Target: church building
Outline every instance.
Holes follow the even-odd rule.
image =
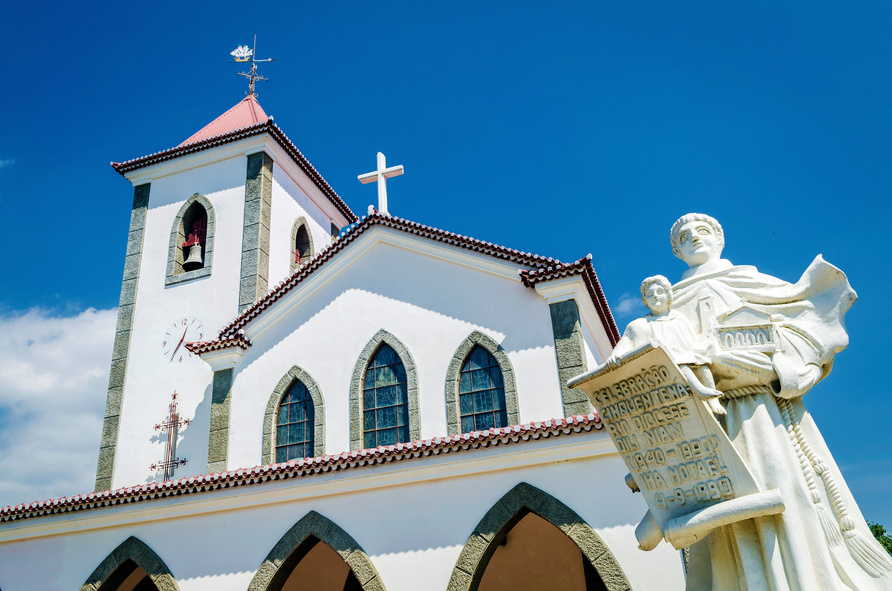
[[[634,530],[648,507],[623,482],[627,469],[583,392],[566,387],[568,380],[604,362],[620,337],[589,256],[567,263],[394,217],[387,210],[385,179],[402,171],[383,162],[367,179],[379,183],[379,203],[359,218],[250,95],[174,148],[112,165],[133,187],[133,202],[94,493],[0,508],[0,591],[292,591],[625,590],[684,589],[683,557],[665,543],[647,554],[639,549]]]

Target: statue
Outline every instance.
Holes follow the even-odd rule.
[[[723,402],[723,434],[701,438],[713,456],[699,478],[721,483],[713,500],[663,516],[667,506],[664,493],[644,494],[650,509],[637,530],[642,549],[652,549],[661,538],[688,549],[687,590],[726,591],[749,589],[782,590],[892,590],[892,560],[871,534],[822,437],[802,401],[803,395],[829,374],[835,355],[848,345],[843,316],[857,299],[844,274],[818,256],[795,285],[721,259],[725,236],[717,220],[702,214],[688,214],[679,219],[670,230],[673,253],[689,265],[679,282],[672,287],[664,315],[675,313],[684,320],[671,320],[672,331],[645,329],[658,316],[650,305],[652,319],[632,321],[610,359],[602,367],[571,380],[570,385],[582,388],[603,415],[618,449],[649,445],[651,455],[670,453],[691,442],[690,427],[674,427],[679,436],[637,438],[634,442],[621,441],[616,408],[607,404],[635,390],[626,374],[617,382],[623,363],[634,368],[636,359],[656,359],[664,349],[689,394],[687,405],[704,405],[703,399]],[[660,463],[634,461],[639,452],[622,455],[643,489],[663,490],[652,483]],[[639,394],[666,417],[664,398],[651,399],[652,390]],[[696,536],[682,537],[680,525],[699,524]],[[681,506],[692,492],[681,486],[674,491]],[[627,409],[640,414],[643,403],[624,400]],[[641,349],[642,336],[657,341]],[[726,467],[737,461],[743,464],[737,472]],[[694,334],[685,337],[684,319]],[[668,468],[677,485],[676,466]],[[724,439],[733,449],[720,449]]]

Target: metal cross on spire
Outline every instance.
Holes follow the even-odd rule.
[[[386,179],[396,176],[404,174],[404,166],[400,165],[388,168],[386,166],[386,160],[383,153],[377,152],[377,170],[364,174],[358,176],[358,180],[363,184],[367,184],[371,182],[378,182],[378,211],[383,214],[388,215],[387,204]]]
[[[255,92],[255,84],[257,80],[268,80],[268,78],[261,76],[257,73],[257,62],[271,62],[275,60],[271,58],[265,59],[256,59],[255,55],[256,47],[256,33],[254,36],[254,47],[250,48],[247,46],[238,46],[231,54],[234,58],[236,63],[251,61],[251,68],[250,72],[241,72],[237,74],[246,77],[249,81],[249,91],[245,93],[249,96],[257,96]]]
[[[150,470],[163,470],[163,480],[169,480],[173,477],[176,467],[186,465],[186,459],[181,459],[176,456],[176,447],[177,443],[178,429],[191,423],[189,419],[180,419],[177,410],[177,393],[174,391],[169,409],[168,418],[161,423],[155,425],[155,430],[162,432],[167,434],[167,439],[164,458],[162,462],[156,463],[150,466]]]

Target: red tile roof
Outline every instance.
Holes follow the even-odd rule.
[[[533,287],[538,283],[570,276],[581,275],[606,331],[611,344],[615,347],[620,337],[617,326],[610,310],[591,261],[592,256],[590,254],[575,262],[567,264],[557,262],[547,267],[530,270],[524,270],[520,272],[521,279],[526,286]]]
[[[231,338],[266,309],[302,282],[316,270],[343,250],[369,228],[379,225],[502,259],[534,267],[544,273],[549,268],[570,268],[578,264],[582,269],[576,274],[582,274],[588,288],[589,293],[613,343],[618,339],[616,326],[590,260],[565,265],[555,259],[519,251],[406,220],[375,212],[363,218],[360,223],[351,227],[337,240],[258,300],[220,331],[220,338],[206,343],[198,343],[194,346],[221,348],[226,348],[225,340]],[[532,287],[525,279],[525,285]]]
[[[269,118],[266,114],[253,95],[248,95],[234,106],[180,144],[178,147],[226,134],[251,126],[266,122]]]
[[[359,219],[282,131],[270,118],[262,122],[190,143],[185,143],[170,149],[120,163],[111,162],[112,167],[123,176],[129,172],[155,164],[216,147],[265,133],[270,135],[329,200],[345,217],[351,224]]]
[[[445,437],[439,437],[407,443],[291,461],[283,463],[184,478],[175,481],[155,482],[112,490],[0,508],[0,523],[11,521],[180,495],[207,492],[233,487],[255,485],[276,480],[309,477],[322,473],[387,463],[506,444],[511,444],[596,430],[603,428],[598,414],[576,416]]]
[[[245,350],[251,346],[251,342],[240,332],[233,336],[224,337],[210,341],[202,342],[193,342],[185,344],[186,349],[195,354],[201,355],[203,353],[235,347],[241,348]]]

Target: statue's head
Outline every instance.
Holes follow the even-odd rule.
[[[651,312],[657,315],[664,313],[670,309],[672,301],[672,292],[671,285],[668,279],[661,275],[656,275],[643,280],[640,289],[643,303]]]
[[[698,266],[707,262],[720,259],[724,244],[724,239],[722,227],[714,218],[706,214],[690,213],[679,218],[672,227],[670,237],[674,255],[688,263],[690,267]]]

